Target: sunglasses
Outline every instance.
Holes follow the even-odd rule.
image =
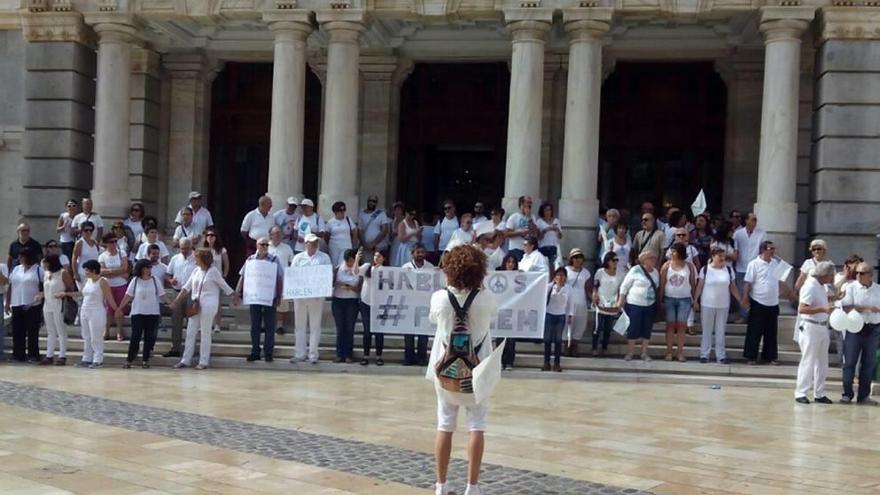
[[[208,233],[207,235],[206,233],[206,237],[216,237],[216,234],[212,233]]]
[[[269,245],[269,243],[260,243],[257,245],[262,246],[268,247]]]
[[[49,249],[58,248],[58,245],[57,245],[51,244],[53,245],[48,245],[46,246],[48,250]]]
[[[811,248],[812,253],[813,252],[820,251],[824,251],[825,249],[826,248],[818,247],[813,247],[815,248]]]
[[[685,237],[688,235],[686,234],[675,234],[676,237]]]

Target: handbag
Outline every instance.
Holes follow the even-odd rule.
[[[200,313],[200,298],[202,291],[202,289],[205,283],[206,276],[205,276],[200,286],[198,295],[196,299],[190,303],[190,304],[186,309],[185,313],[187,317],[194,317]]]
[[[62,300],[62,314],[63,322],[68,325],[74,325],[78,311],[78,305],[76,301],[71,297],[63,297]]]

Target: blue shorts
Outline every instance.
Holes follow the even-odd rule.
[[[666,316],[666,322],[673,322],[686,323],[692,304],[692,300],[690,297],[682,298],[676,298],[666,297],[664,300]]]
[[[630,320],[630,324],[626,334],[627,339],[631,340],[642,339],[650,339],[652,331],[656,309],[655,305],[647,306],[632,305],[626,302],[624,309]]]

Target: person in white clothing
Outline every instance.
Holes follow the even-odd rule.
[[[116,240],[114,234],[106,234],[103,239],[104,251],[99,255],[98,260],[102,268],[101,274],[109,283],[114,300],[118,306],[124,297],[130,271],[127,257],[118,251]],[[116,316],[116,313],[108,310],[107,319],[104,335],[104,339],[110,339],[110,325],[115,322],[117,341],[125,340],[122,315]]]
[[[375,337],[376,352],[376,366],[384,366],[383,354],[384,346],[384,333],[378,333],[372,334],[370,327],[370,313],[373,302],[372,281],[374,270],[378,270],[384,263],[385,259],[380,251],[373,251],[373,256],[372,263],[361,263],[365,251],[358,250],[355,263],[359,268],[359,274],[361,278],[361,286],[359,310],[363,325],[363,357],[359,365],[365,366],[369,365],[369,361],[373,337]]]
[[[505,223],[506,235],[509,245],[508,253],[512,254],[516,257],[518,262],[521,262],[524,254],[524,249],[523,245],[527,237],[537,237],[538,233],[538,229],[531,214],[531,210],[533,201],[530,196],[520,196],[518,199],[518,206],[519,210],[510,215]]]
[[[615,253],[619,260],[619,269],[625,272],[630,266],[630,262],[632,246],[630,238],[628,224],[621,222],[616,225],[614,236],[610,241],[609,248],[609,252]]]
[[[178,247],[179,241],[183,238],[188,238],[192,241],[193,245],[201,245],[204,231],[203,231],[200,223],[193,222],[193,213],[191,207],[184,207],[180,212],[181,221],[175,229],[173,236],[174,245]]]
[[[70,260],[62,251],[58,242],[54,240],[49,240],[45,245],[45,250],[46,256],[53,255],[59,256],[58,257],[63,269],[71,275],[71,279],[73,279],[73,272],[71,268],[71,264]]]
[[[864,320],[863,328],[857,332],[847,332],[843,345],[844,355],[842,403],[850,403],[855,399],[858,404],[877,406],[878,402],[870,397],[873,379],[876,369],[876,355],[880,338],[880,287],[872,281],[873,273],[869,264],[860,262],[855,269],[857,280],[848,284],[842,303],[844,311],[858,310]],[[853,386],[857,366],[859,362],[858,385],[858,393],[855,395]]]
[[[215,227],[209,227],[203,234],[203,240],[201,247],[211,250],[213,258],[212,266],[218,269],[225,280],[228,275],[230,268],[229,258],[227,250],[224,246],[221,236]],[[216,334],[220,332],[220,322],[221,312],[217,311],[212,327],[212,331]],[[200,245],[192,243],[193,248]]]
[[[103,334],[107,319],[107,310],[105,305],[115,312],[118,307],[113,297],[109,282],[101,276],[102,267],[97,260],[88,260],[83,266],[85,273],[85,280],[79,292],[66,292],[62,295],[72,297],[81,295],[80,319],[84,349],[81,361],[78,366],[94,369],[103,367],[104,341]]]
[[[486,208],[484,202],[479,201],[474,204],[472,219],[474,228],[481,223],[490,220],[486,216]]]
[[[778,348],[777,343],[780,290],[788,292],[791,299],[797,299],[788,286],[778,279],[777,272],[779,261],[775,256],[775,245],[770,241],[763,241],[759,247],[760,255],[749,262],[744,278],[744,285],[742,293],[742,306],[748,313],[747,333],[744,345],[743,356],[751,366],[757,363],[759,346],[763,338],[762,357],[765,363],[778,366]]]
[[[281,209],[272,214],[276,225],[281,229],[284,242],[292,249],[295,247],[296,239],[295,235],[297,222],[301,214],[299,207],[299,202],[298,198],[292,196],[287,198],[285,209]]]
[[[361,280],[356,262],[356,252],[352,249],[348,249],[343,254],[343,262],[335,268],[334,287],[331,308],[334,319],[336,330],[336,363],[354,363],[353,353],[354,347],[354,331],[359,308],[361,285]]]
[[[422,234],[421,228],[417,218],[417,213],[415,209],[411,208],[406,211],[404,218],[397,227],[397,241],[398,245],[397,250],[393,257],[392,266],[403,266],[412,259],[412,252],[414,247],[421,242]]]
[[[429,359],[427,351],[428,339],[428,335],[420,335],[416,336],[409,334],[404,336],[404,366],[426,365]],[[410,260],[400,268],[406,271],[412,271],[419,272],[436,270],[435,266],[426,259],[426,250],[420,243],[413,246]]]
[[[677,242],[671,246],[672,256],[662,267],[660,271],[660,289],[658,293],[660,305],[665,306],[666,320],[666,361],[672,361],[674,343],[677,347],[677,358],[679,362],[687,362],[684,353],[684,345],[688,315],[692,308],[693,302],[693,294],[696,284],[696,274],[692,264],[687,261],[685,243]]]
[[[307,356],[307,341],[308,343],[308,360],[313,364],[317,364],[319,359],[319,349],[324,297],[294,299],[295,335],[295,354],[290,362],[305,361]],[[292,267],[303,266],[332,265],[329,256],[318,249],[320,239],[313,233],[309,233],[303,238],[305,250],[295,255],[291,263]]]
[[[152,274],[152,263],[148,260],[142,260],[136,263],[134,270],[134,276],[127,286],[125,295],[116,312],[117,316],[122,316],[124,308],[131,302],[131,319],[132,333],[124,369],[129,369],[137,355],[140,347],[141,338],[144,338],[142,366],[145,369],[150,367],[150,360],[157,336],[160,314],[160,304],[165,300],[165,291]]]
[[[269,244],[269,253],[276,257],[282,269],[282,278],[285,269],[290,266],[294,254],[292,249],[288,243],[284,242],[284,237],[282,228],[277,225],[269,231],[270,246]],[[277,317],[275,333],[282,336],[285,332],[284,327],[286,315],[292,314],[290,310],[291,306],[289,301],[281,299],[276,307]],[[290,321],[287,323],[291,324],[294,322]]]
[[[620,211],[614,208],[609,208],[605,214],[605,223],[600,226],[597,236],[599,245],[598,254],[599,261],[603,262],[606,253],[612,251],[611,241],[616,237],[618,225],[622,224]],[[629,240],[628,235],[626,235],[620,245],[629,244]],[[621,259],[628,259],[628,251],[627,256]],[[623,233],[626,234],[626,229]]]
[[[655,268],[658,258],[656,251],[646,249],[639,254],[637,259],[638,263],[628,271],[620,287],[617,306],[623,308],[630,321],[626,336],[628,343],[628,352],[624,358],[625,362],[633,359],[636,342],[641,345],[641,359],[646,362],[651,360],[647,351],[652,331],[658,294],[659,278],[659,271]]]
[[[460,219],[460,228],[456,229],[453,233],[446,245],[444,252],[447,252],[455,247],[459,245],[469,245],[473,243],[475,239],[475,231],[473,228],[472,216],[468,213],[464,213]]]
[[[271,215],[272,199],[265,195],[258,198],[258,207],[245,215],[240,228],[241,237],[245,241],[246,251],[249,256],[256,251],[256,240],[262,237],[268,237],[268,232],[271,227],[275,225],[275,218]]]
[[[568,254],[568,264],[565,268],[567,272],[566,283],[571,290],[572,318],[570,328],[570,340],[568,346],[568,355],[573,357],[577,355],[577,347],[588,326],[588,315],[591,286],[591,275],[589,270],[584,266],[585,256],[582,250],[574,247]]]
[[[95,226],[90,222],[85,222],[80,225],[80,230],[81,238],[76,241],[73,252],[72,261],[72,265],[74,272],[74,279],[81,288],[81,284],[85,283],[85,273],[84,266],[85,262],[92,260],[97,260],[100,253],[100,247],[98,242],[94,236]]]
[[[827,258],[827,243],[821,239],[813,239],[808,246],[812,257],[805,260],[802,264],[797,278],[794,287],[798,292],[807,279],[811,272],[819,262],[826,261],[832,261]]]
[[[368,261],[373,259],[373,253],[377,251],[382,252],[387,251],[390,220],[384,210],[377,208],[379,198],[375,195],[370,195],[367,199],[367,207],[358,214],[358,223],[359,237],[362,241],[361,246],[364,250],[363,259]],[[384,253],[382,257],[388,257],[388,253]]]
[[[444,253],[454,233],[460,226],[454,203],[450,201],[446,201],[443,206],[444,217],[438,221],[434,227],[434,245],[436,245],[438,253]]]
[[[553,281],[547,285],[547,302],[543,340],[544,348],[544,363],[541,371],[549,371],[562,372],[561,363],[560,364],[563,333],[567,325],[571,324],[573,314],[571,288],[567,286],[567,272],[565,268],[559,268],[554,273]],[[553,349],[553,364],[551,369],[550,357],[551,353],[551,345]]]
[[[194,353],[196,336],[200,333],[201,337],[199,362],[195,369],[200,370],[206,369],[210,363],[212,334],[211,327],[215,314],[220,308],[220,292],[230,295],[235,292],[225,281],[219,271],[212,266],[213,256],[210,250],[200,249],[194,254],[197,266],[172,304],[173,308],[181,305],[183,299],[191,299],[184,349],[181,361],[174,365],[175,368],[185,368],[190,367]],[[198,310],[193,314],[193,308]]]
[[[129,232],[125,235],[131,235],[132,241],[129,247],[129,251],[137,249],[144,231],[143,221],[145,217],[145,208],[143,204],[139,202],[135,202],[130,205],[129,215],[122,221],[123,227]]]
[[[694,270],[698,272],[702,266],[698,250],[694,245],[690,243],[690,236],[685,228],[676,228],[671,230],[672,243],[682,243],[685,247],[686,262],[693,266]],[[665,259],[668,261],[672,259],[673,252],[672,245],[670,245],[665,252]]]
[[[737,279],[737,287],[741,294],[745,294],[744,288],[745,284],[745,276],[749,263],[761,254],[760,246],[767,240],[766,233],[762,230],[757,228],[758,219],[754,213],[748,212],[746,219],[745,226],[734,231],[733,238],[735,264],[735,268]],[[748,316],[748,311],[747,307],[740,307],[740,318],[738,322],[743,322]],[[744,302],[747,302],[747,298],[743,296]]]
[[[437,327],[426,377],[434,383],[437,400],[437,432],[435,442],[436,476],[435,495],[448,495],[450,491],[447,481],[448,466],[451,454],[453,434],[456,429],[459,408],[465,406],[470,437],[468,444],[468,477],[465,495],[482,495],[479,485],[480,468],[484,447],[484,433],[487,427],[488,399],[477,403],[473,393],[451,391],[444,387],[437,371],[448,357],[451,344],[451,335],[456,324],[456,310],[452,300],[461,309],[468,307],[466,317],[472,352],[479,361],[487,359],[492,353],[492,339],[490,333],[490,324],[497,312],[497,303],[490,291],[480,290],[487,272],[485,255],[472,246],[459,246],[446,255],[443,268],[448,282],[448,288],[434,293],[431,299],[429,318]],[[500,368],[486,371],[500,374]]]
[[[102,238],[104,234],[104,222],[100,215],[99,215],[93,211],[93,201],[89,198],[82,198],[82,211],[73,218],[71,225],[71,229],[73,234],[78,237],[81,236],[82,224],[86,222],[91,222],[95,228],[96,231],[94,237],[98,239]]]
[[[69,290],[74,290],[74,285],[72,277],[68,271],[64,269],[57,254],[49,254],[42,262],[44,277],[42,298],[43,302],[43,319],[45,323],[47,332],[47,344],[45,356],[39,364],[46,365],[54,364],[63,367],[66,363],[66,353],[68,336],[66,324],[63,320],[62,305],[63,296],[59,296]],[[56,356],[56,344],[58,352]]]
[[[304,245],[305,239],[309,234],[313,234],[319,238],[319,244],[321,241],[321,237],[326,231],[325,221],[314,210],[314,202],[306,197],[300,204],[300,208],[302,213],[297,221],[296,228],[296,242],[294,248],[294,253],[298,254],[304,251],[305,247]]]
[[[828,372],[828,355],[830,340],[828,325],[829,315],[836,307],[829,303],[825,285],[832,283],[835,272],[833,263],[821,260],[812,270],[811,275],[800,289],[798,310],[799,324],[797,330],[799,334],[798,342],[801,349],[801,358],[798,368],[795,398],[797,403],[810,404],[807,394],[812,387],[815,402],[825,404],[834,403],[826,394],[826,380]]]
[[[499,245],[500,243],[499,238],[503,238],[503,233],[496,230],[490,221],[484,221],[477,226],[474,233],[476,240],[474,244],[487,256],[487,266],[490,271],[496,270],[502,266],[505,254],[503,250]]]
[[[623,267],[625,258],[609,250],[604,256],[602,266],[596,272],[593,285],[592,300],[597,312],[596,325],[592,338],[592,357],[603,357],[607,354],[609,340],[613,328],[620,316],[622,308],[618,304],[619,289],[626,275],[626,271]],[[598,346],[601,337],[601,350]]]
[[[66,202],[66,211],[60,214],[56,224],[56,231],[59,236],[58,240],[61,244],[62,253],[69,257],[73,255],[73,247],[76,240],[76,236],[73,230],[72,222],[78,213],[78,204],[76,200],[71,199]]]
[[[180,252],[171,258],[167,268],[166,279],[169,286],[179,293],[188,281],[197,266],[192,243],[187,238],[180,242]],[[171,349],[162,357],[181,357],[181,349],[183,338],[183,324],[187,309],[190,305],[191,298],[185,297],[179,300],[179,304],[172,306],[171,325]]]
[[[160,251],[160,261],[166,264],[170,262],[170,253],[165,243],[159,239],[159,231],[157,227],[153,226],[150,226],[145,229],[146,242],[141,243],[134,257],[134,261],[138,261],[142,259],[148,259],[147,251],[149,246],[154,245],[158,246]],[[181,242],[178,240],[178,248],[180,249]],[[190,244],[193,245],[191,241],[190,239]]]
[[[554,216],[554,211],[553,206],[549,203],[543,203],[539,208],[538,213],[538,217],[535,223],[539,233],[539,249],[546,258],[551,266],[555,265],[559,255],[560,241],[563,237],[561,226],[559,219]]]
[[[200,192],[196,191],[191,191],[188,196],[189,206],[192,210],[193,214],[193,222],[197,225],[200,231],[204,231],[214,226],[213,218],[209,210],[203,206],[203,198]],[[180,224],[182,220],[179,210],[174,222]]]
[[[519,264],[520,271],[527,272],[547,273],[549,278],[550,266],[546,258],[537,248],[538,239],[533,236],[528,236],[523,241],[521,246],[524,254],[521,257]],[[510,254],[514,254],[512,251]]]
[[[358,232],[355,225],[346,214],[346,203],[339,201],[333,204],[331,208],[334,216],[325,222],[325,229],[331,261],[334,267],[338,267],[343,261],[343,255],[345,251],[352,249],[354,245],[358,243]]]
[[[700,363],[708,363],[714,342],[715,356],[718,364],[727,364],[726,353],[726,327],[731,298],[738,302],[741,301],[739,292],[736,287],[736,277],[732,267],[727,263],[725,250],[720,247],[713,247],[710,251],[710,259],[708,264],[700,270],[694,297],[696,309],[700,314],[701,319],[702,335],[700,354]]]

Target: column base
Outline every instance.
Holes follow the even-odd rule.
[[[599,200],[589,200],[560,198],[558,216],[563,227],[563,237],[561,241],[562,256],[566,257],[569,251],[574,248],[579,248],[584,251],[586,260],[589,264],[597,258],[597,233],[599,206]]]
[[[796,259],[795,252],[795,241],[797,233],[798,205],[794,202],[756,202],[753,207],[758,219],[758,227],[766,231],[768,240],[772,241],[776,246],[776,255],[790,263],[794,263]]]
[[[357,219],[357,212],[360,207],[358,195],[326,194],[322,192],[319,196],[317,207],[320,215],[325,221],[333,217],[332,205],[337,201],[341,201],[345,203],[347,210],[347,215],[351,218],[354,223]]]

